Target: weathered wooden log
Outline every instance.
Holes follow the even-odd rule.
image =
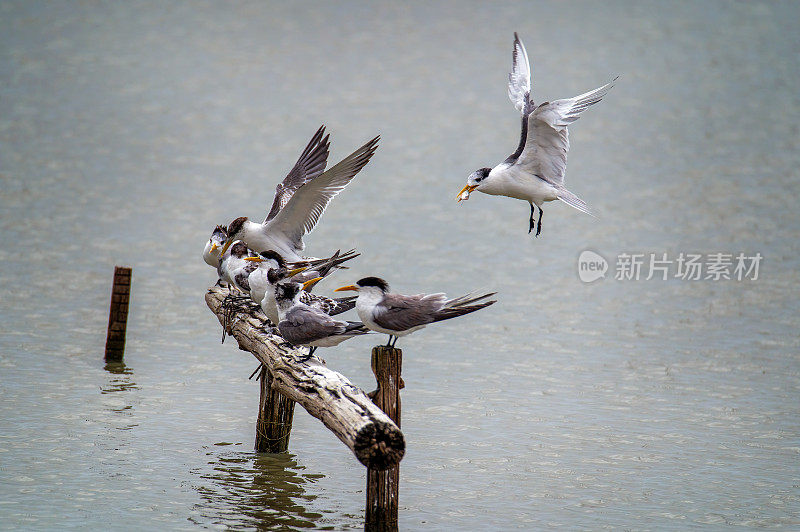
[[[367,478],[367,495],[365,529],[371,531],[398,531],[399,464],[385,470],[368,469]],[[403,387],[401,375],[402,365],[402,350],[384,346],[379,346],[372,349],[371,364],[378,386],[373,395],[373,400],[399,427],[401,423],[401,404],[399,390]]]
[[[257,452],[279,453],[287,451],[291,429],[295,402],[278,392],[272,385],[272,376],[262,364],[259,377],[261,391],[259,405],[259,412],[256,425],[256,433],[255,448]]]
[[[122,362],[124,353],[127,321],[129,306],[130,289],[132,273],[132,268],[115,266],[106,343],[105,348],[105,361],[110,362]]]
[[[264,326],[266,318],[260,310],[255,313],[235,312],[230,320],[228,333],[236,339],[241,349],[250,352],[264,365],[272,376],[272,387],[282,394],[301,405],[313,416],[321,420],[355,455],[358,460],[366,466],[378,470],[385,470],[399,463],[405,453],[405,439],[398,426],[357,387],[341,374],[330,369],[316,356],[307,359],[307,348],[292,348],[279,336],[269,333]],[[211,287],[206,295],[207,305],[217,316],[221,324],[226,321],[221,304],[228,293],[228,288]]]

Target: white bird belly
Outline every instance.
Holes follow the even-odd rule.
[[[331,336],[317,340],[312,341],[305,344],[314,347],[333,347],[338,345],[344,341],[358,335],[356,334],[343,334],[339,335]]]
[[[497,167],[490,172],[483,185],[477,190],[492,195],[501,195],[530,202],[540,206],[543,202],[558,200],[556,188],[540,178],[514,166],[507,166],[503,167]]]
[[[276,327],[280,320],[276,301],[274,293],[274,287],[270,284],[265,290],[265,294],[260,304],[263,311],[271,321]]]
[[[255,227],[245,226],[245,233],[242,239],[249,248],[255,251],[260,252],[271,250],[278,252],[287,262],[293,262],[302,260],[298,250],[293,247],[280,233],[274,234],[264,233],[263,228],[260,224],[253,224]]]

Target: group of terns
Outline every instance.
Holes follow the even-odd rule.
[[[270,210],[261,224],[240,216],[226,226],[216,226],[203,252],[205,262],[216,269],[220,279],[228,284],[232,292],[240,292],[259,305],[283,340],[295,346],[310,346],[309,357],[319,347],[332,347],[349,338],[375,332],[389,335],[387,346],[394,346],[398,338],[419,330],[432,323],[471,313],[493,304],[492,293],[478,295],[470,294],[449,300],[444,293],[405,295],[391,292],[387,281],[371,275],[334,291],[356,291],[356,296],[331,298],[311,293],[313,287],[328,274],[359,255],[352,250],[325,258],[304,257],[303,237],[313,230],[330,201],[349,184],[375,153],[380,137],[376,136],[326,171],[331,139],[322,125],[313,136],[284,180],[278,184]],[[517,151],[494,168],[482,168],[472,173],[457,197],[458,201],[466,200],[473,191],[521,199],[530,202],[529,234],[535,226],[537,237],[541,231],[542,203],[558,199],[581,211],[592,214],[585,202],[563,186],[569,144],[567,126],[578,119],[581,112],[602,99],[612,86],[613,82],[576,97],[535,105],[530,95],[530,67],[525,47],[515,32],[512,71],[509,75],[508,95],[522,116],[521,138]],[[335,317],[354,308],[361,321],[343,321]],[[538,221],[534,223],[535,207],[539,209]]]
[[[310,346],[309,356],[319,347],[332,347],[350,338],[374,331],[390,334],[387,345],[394,346],[398,338],[420,329],[431,323],[473,312],[494,303],[486,300],[493,294],[448,299],[444,294],[401,295],[389,292],[387,282],[377,277],[368,277],[337,291],[356,290],[357,296],[331,298],[311,293],[316,283],[347,261],[360,255],[351,250],[344,253],[338,251],[329,257],[320,259],[303,256],[303,237],[315,227],[328,204],[369,161],[376,149],[379,137],[375,137],[330,169],[325,170],[330,144],[323,125],[315,134],[288,175],[277,187],[271,210],[261,224],[244,217],[235,218],[227,227],[216,226],[203,252],[205,262],[217,269],[218,276],[234,291],[240,292],[259,305],[278,333],[293,346]],[[361,321],[341,321],[334,317],[355,308]]]

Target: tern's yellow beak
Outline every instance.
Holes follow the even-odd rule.
[[[222,249],[220,253],[220,257],[224,256],[225,253],[228,249],[233,243],[233,239],[228,239]]]
[[[297,268],[289,270],[288,271],[288,277],[291,277],[308,269],[308,265],[303,267]],[[322,278],[318,278],[316,279],[320,279]]]
[[[311,288],[321,280],[322,280],[322,277],[317,277],[312,279],[311,279],[303,283],[303,290],[307,291]]]
[[[215,243],[213,243],[211,248],[210,251],[212,254],[219,246]]]
[[[358,291],[359,289],[357,286],[353,285],[348,285],[336,289],[334,290],[335,292],[344,291]]]
[[[264,261],[265,260],[261,257],[256,257],[251,256],[243,258],[245,261],[256,262],[260,263]]]
[[[462,198],[462,194],[466,191],[466,192],[470,193],[475,190],[478,186],[479,185],[465,185],[457,195],[455,199],[459,202],[466,198]]]

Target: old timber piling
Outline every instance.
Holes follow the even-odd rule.
[[[132,270],[128,267],[115,266],[110,307],[105,354],[105,362],[122,362],[125,346],[127,320],[128,316]]]
[[[266,319],[260,309],[249,312],[236,310],[227,317],[223,302],[229,293],[228,289],[215,286],[209,289],[205,297],[207,304],[227,331],[238,343],[240,349],[250,352],[263,366],[261,383],[262,392],[257,433],[263,434],[265,448],[284,450],[289,438],[291,423],[293,403],[298,403],[327,427],[349,448],[360,462],[371,470],[384,471],[397,465],[405,454],[405,439],[397,424],[362,391],[341,374],[330,369],[316,356],[306,359],[307,349],[288,346],[281,337],[270,333],[264,326]]]
[[[367,496],[365,522],[365,529],[371,531],[389,531],[398,530],[399,463],[386,470],[368,468],[367,479]],[[371,394],[374,402],[400,427],[401,407],[399,391],[403,386],[401,374],[402,364],[402,350],[384,346],[377,346],[372,349],[371,366],[379,387]]]

